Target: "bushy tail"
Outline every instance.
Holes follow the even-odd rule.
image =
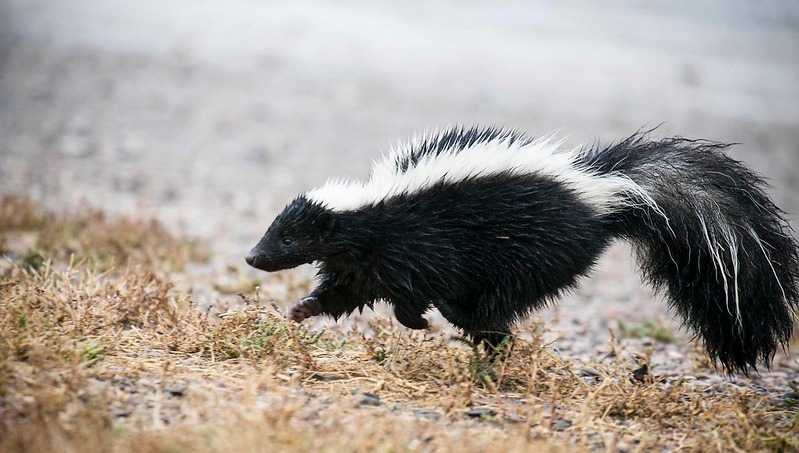
[[[627,199],[624,208],[608,216],[615,234],[633,241],[645,278],[659,289],[665,289],[670,303],[702,341],[712,360],[720,362],[728,372],[756,370],[759,362],[769,365],[780,345],[786,346],[792,333],[794,316],[799,308],[799,256],[796,242],[782,212],[764,192],[765,183],[757,174],[722,152],[729,145],[679,138],[649,141],[644,134],[637,134],[615,145],[587,150],[580,155],[581,163],[600,173],[612,173],[628,177],[644,190],[650,199]]]

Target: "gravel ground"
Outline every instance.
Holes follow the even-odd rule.
[[[157,217],[175,229],[207,239],[219,258],[214,267],[240,266],[244,254],[290,196],[323,182],[329,176],[365,176],[371,160],[396,141],[423,130],[454,123],[482,122],[524,128],[535,136],[558,129],[570,144],[617,139],[640,128],[663,123],[656,135],[681,135],[741,143],[731,153],[771,178],[774,199],[789,212],[799,212],[799,7],[787,2],[697,2],[687,11],[666,1],[604,4],[577,1],[545,3],[513,2],[500,7],[474,2],[306,2],[273,4],[242,0],[222,2],[93,0],[77,1],[12,0],[0,4],[0,192],[25,193],[53,207],[73,206],[83,200],[110,211]],[[543,315],[557,350],[577,360],[598,360],[612,348],[609,339],[619,320],[630,325],[654,320],[677,332],[677,342],[656,342],[647,338],[622,340],[627,351],[654,349],[654,371],[662,374],[690,372],[690,346],[663,304],[641,283],[626,245],[612,247],[590,280]],[[780,357],[778,368],[744,384],[782,387],[799,377],[799,357]]]

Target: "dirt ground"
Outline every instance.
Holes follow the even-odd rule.
[[[257,279],[280,307],[291,303],[289,290],[243,266],[243,257],[288,198],[333,176],[364,177],[371,161],[395,142],[444,124],[480,122],[522,128],[536,136],[556,130],[572,144],[614,140],[638,129],[663,123],[654,134],[691,136],[738,143],[731,153],[769,177],[775,199],[799,226],[799,9],[788,2],[694,2],[688,10],[667,2],[596,4],[592,2],[511,2],[500,7],[476,2],[283,2],[161,2],[5,0],[0,6],[0,193],[25,194],[56,210],[73,207],[84,201],[110,212],[159,219],[175,232],[202,238],[213,248],[213,261],[191,268],[189,280],[196,302],[207,305],[236,298],[226,294]],[[559,357],[579,364],[601,361],[615,337],[631,356],[652,350],[652,372],[664,377],[689,375],[715,385],[730,384],[782,395],[799,379],[799,355],[779,356],[776,368],[751,378],[724,378],[711,371],[698,376],[687,358],[694,347],[661,301],[640,281],[628,248],[621,244],[610,249],[593,276],[558,305],[530,321],[544,320],[546,342]],[[300,269],[290,275],[306,282],[311,270]],[[344,326],[367,327],[357,316]],[[446,335],[453,333],[440,319],[436,327]]]

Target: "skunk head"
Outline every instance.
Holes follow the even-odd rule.
[[[300,196],[288,205],[284,209],[273,222],[256,246],[251,250],[246,259],[247,264],[259,269],[271,272],[291,268],[318,260],[335,253],[329,240],[332,235],[335,225],[334,213],[326,209],[321,204],[308,200],[305,196]]]

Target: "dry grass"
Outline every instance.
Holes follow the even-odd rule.
[[[132,263],[159,270],[179,271],[190,261],[201,261],[207,259],[207,250],[195,241],[177,240],[164,227],[154,220],[143,221],[124,217],[108,219],[102,211],[87,207],[78,212],[67,215],[46,212],[30,200],[7,195],[0,198],[0,251],[19,256],[28,267],[38,268],[46,258],[59,262],[75,261],[95,269],[103,270],[123,267]]]
[[[157,223],[106,218],[96,211],[72,216],[46,214],[22,199],[4,198],[0,204],[0,237],[14,258],[0,270],[0,451],[306,451],[560,451],[564,450],[643,451],[666,448],[693,451],[789,451],[799,448],[797,400],[757,392],[746,386],[707,387],[684,380],[667,381],[641,371],[641,365],[619,361],[594,367],[588,374],[556,356],[541,342],[538,328],[508,345],[499,359],[491,364],[482,352],[441,335],[408,332],[387,320],[374,320],[370,337],[359,333],[312,332],[285,320],[277,308],[254,293],[244,295],[241,310],[210,314],[193,305],[190,296],[173,288],[170,276],[194,257],[197,246],[172,237]]]

